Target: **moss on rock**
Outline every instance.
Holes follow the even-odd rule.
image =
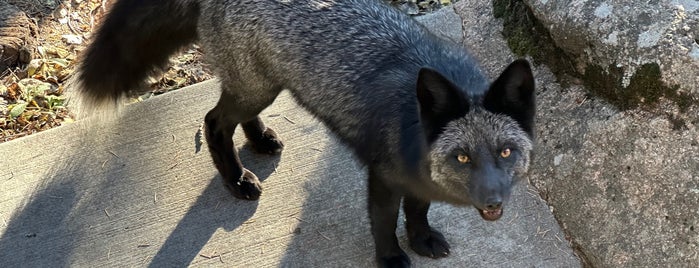
[[[511,50],[518,56],[530,55],[536,64],[544,64],[550,67],[560,82],[565,86],[565,76],[571,76],[581,79],[588,90],[595,95],[603,98],[622,110],[638,108],[653,108],[662,98],[670,100],[677,104],[682,111],[686,111],[696,100],[686,93],[680,93],[678,85],[667,86],[661,81],[662,73],[657,63],[648,63],[639,67],[630,79],[629,85],[625,88],[622,83],[626,69],[612,65],[606,67],[589,64],[582,74],[574,68],[575,62],[571,56],[557,46],[547,29],[536,18],[529,7],[521,0],[493,0],[493,9],[495,17],[503,20],[503,34],[506,39]]]
[[[598,66],[588,66],[585,71],[582,77],[587,88],[597,95],[604,98],[616,106],[623,110],[646,107],[653,108],[662,98],[674,101],[683,112],[692,104],[692,97],[683,93],[679,93],[679,85],[667,86],[661,80],[661,74],[660,67],[655,63],[648,63],[639,67],[631,78],[627,87],[623,87],[622,82],[624,74],[624,69],[616,66],[608,66],[606,70]]]

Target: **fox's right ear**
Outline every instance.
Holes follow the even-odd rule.
[[[420,120],[425,130],[429,142],[434,140],[448,122],[457,118],[464,116],[468,111],[468,104],[460,89],[437,71],[427,68],[422,68],[418,74],[417,87],[417,98],[419,105]]]

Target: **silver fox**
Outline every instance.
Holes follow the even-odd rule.
[[[111,105],[130,90],[136,90],[150,73],[165,64],[169,56],[186,45],[199,41],[223,87],[218,104],[205,117],[208,148],[228,190],[237,198],[255,200],[261,196],[259,179],[241,163],[232,138],[236,126],[240,124],[254,149],[262,153],[279,154],[284,146],[277,134],[262,122],[258,113],[271,104],[282,89],[289,90],[298,103],[318,118],[344,142],[367,168],[369,212],[378,265],[385,267],[408,267],[411,261],[399,246],[395,232],[401,199],[406,218],[406,226],[411,248],[420,255],[437,258],[449,255],[449,245],[441,233],[429,226],[427,214],[431,201],[445,201],[453,204],[474,206],[485,220],[498,220],[502,215],[512,186],[528,169],[532,149],[535,111],[535,87],[530,65],[523,59],[510,64],[494,82],[490,83],[472,56],[461,46],[436,37],[410,18],[378,0],[315,0],[303,1],[281,0],[118,0],[107,15],[82,58],[75,82],[87,104],[94,106]]]

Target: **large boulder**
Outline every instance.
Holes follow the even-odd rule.
[[[692,26],[685,36],[670,37],[664,31],[653,47],[621,47],[622,44],[639,43],[631,35],[631,29],[615,23],[627,22],[626,26],[643,27],[632,18],[605,21],[593,14],[612,16],[648,10],[652,22],[661,22],[660,14],[668,13],[666,1],[626,1],[629,9],[598,9],[602,1],[548,1],[494,0],[492,5],[476,0],[461,0],[454,5],[464,22],[465,42],[481,60],[492,77],[512,58],[526,56],[535,63],[538,108],[536,156],[528,178],[549,205],[583,260],[591,267],[699,267],[699,113],[696,102],[696,81],[699,71],[689,52],[682,54],[677,50],[680,43],[695,37]],[[617,29],[617,45],[607,44],[590,36],[605,27]],[[537,10],[536,3],[549,9],[551,24],[533,14],[530,10]],[[697,1],[673,1],[684,4],[684,24],[697,12],[688,5]],[[592,16],[578,16],[583,10],[591,10]],[[680,9],[673,5],[671,10],[675,15]],[[567,25],[578,25],[577,28],[561,28]],[[602,51],[602,45],[614,50]],[[686,31],[683,25],[676,31]],[[638,89],[642,93],[627,93]],[[678,76],[671,81],[669,74]]]
[[[659,96],[681,103],[688,98],[699,100],[699,1],[691,0],[662,0],[646,1],[624,0],[620,1],[598,0],[524,0],[540,23],[547,29],[556,45],[572,57],[577,71],[585,75],[588,80],[607,80],[607,82],[587,81],[589,89],[598,91],[602,95],[622,95],[613,97],[635,99],[636,102],[655,102]],[[647,80],[661,80],[667,88],[647,84],[655,82]],[[626,103],[625,108],[636,106],[635,103]]]

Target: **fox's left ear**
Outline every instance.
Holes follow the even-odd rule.
[[[522,128],[526,132],[533,137],[534,119],[536,107],[535,100],[535,87],[534,78],[529,63],[523,59],[519,59],[510,64],[492,84],[485,96],[483,102],[484,107],[491,112],[504,114],[509,116],[516,120]]]

